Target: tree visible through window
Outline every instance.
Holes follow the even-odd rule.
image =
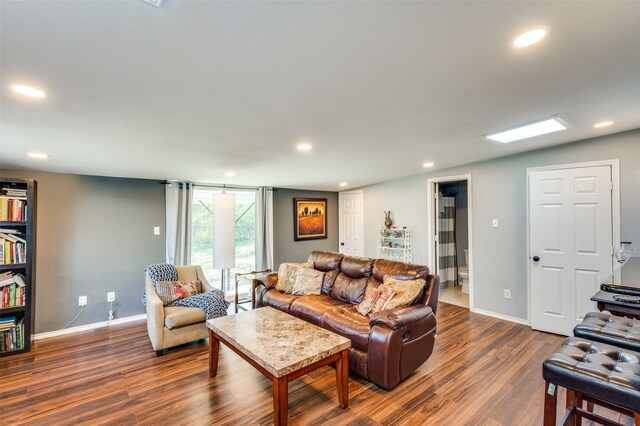
[[[192,217],[191,261],[192,265],[201,265],[209,282],[215,287],[220,288],[221,278],[221,270],[212,268],[212,194],[222,192],[219,189],[196,187],[193,194]],[[235,190],[226,192],[236,194],[236,266],[231,272],[230,288],[225,289],[228,293],[233,287],[234,272],[250,272],[255,270],[255,214],[256,190],[241,191]]]

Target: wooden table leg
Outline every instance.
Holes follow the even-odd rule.
[[[209,376],[214,378],[217,374],[219,351],[220,343],[218,339],[216,338],[211,330],[209,330]]]
[[[545,388],[544,411],[544,426],[555,426],[556,424],[557,393],[557,388],[555,384],[549,382],[545,382]]]
[[[565,426],[576,426],[576,413],[577,399],[577,395],[575,391],[567,388],[566,393],[566,408],[567,410],[571,409],[571,413],[568,418]]]
[[[274,423],[277,426],[286,426],[288,419],[288,377],[286,376],[279,378],[272,378],[273,387]]]
[[[337,391],[339,406],[344,409],[348,407],[349,401],[349,386],[348,379],[349,375],[348,364],[348,350],[342,350],[340,357],[336,362],[336,377]]]

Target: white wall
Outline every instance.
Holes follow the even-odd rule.
[[[428,264],[427,240],[427,178],[472,174],[473,235],[474,307],[480,309],[521,319],[528,319],[527,281],[526,212],[526,168],[541,166],[613,159],[620,159],[621,213],[621,238],[640,246],[640,141],[640,129],[623,133],[457,167],[431,173],[423,174],[364,187],[365,256],[375,257],[377,253],[376,229],[383,224],[383,210],[391,210],[395,225],[413,227],[414,263]],[[504,299],[502,291],[506,288],[511,289],[512,300]],[[500,220],[500,228],[491,228],[491,222],[494,217]]]

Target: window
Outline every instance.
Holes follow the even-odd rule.
[[[216,288],[220,288],[221,278],[221,270],[212,268],[212,194],[222,192],[217,188],[196,187],[193,194],[192,217],[191,261],[192,265],[201,265],[209,282]],[[256,190],[227,190],[226,192],[236,194],[236,267],[232,269],[228,283],[228,287],[225,292],[232,292],[234,272],[250,272],[255,270],[255,250]]]

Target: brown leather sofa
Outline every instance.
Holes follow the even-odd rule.
[[[438,299],[439,279],[438,275],[429,275],[428,267],[387,260],[345,256],[339,253],[315,251],[309,256],[309,261],[313,261],[315,269],[325,272],[321,294],[300,296],[283,293],[275,289],[278,274],[271,274],[259,281],[256,290],[256,307],[270,306],[351,339],[352,346],[349,350],[349,366],[355,373],[388,390],[392,388],[422,365],[432,353],[436,334],[436,312]],[[412,306],[383,311],[369,316],[364,316],[357,312],[355,305],[362,301],[367,286],[380,286],[386,274],[399,279],[410,279],[423,278],[426,282],[422,294]]]

